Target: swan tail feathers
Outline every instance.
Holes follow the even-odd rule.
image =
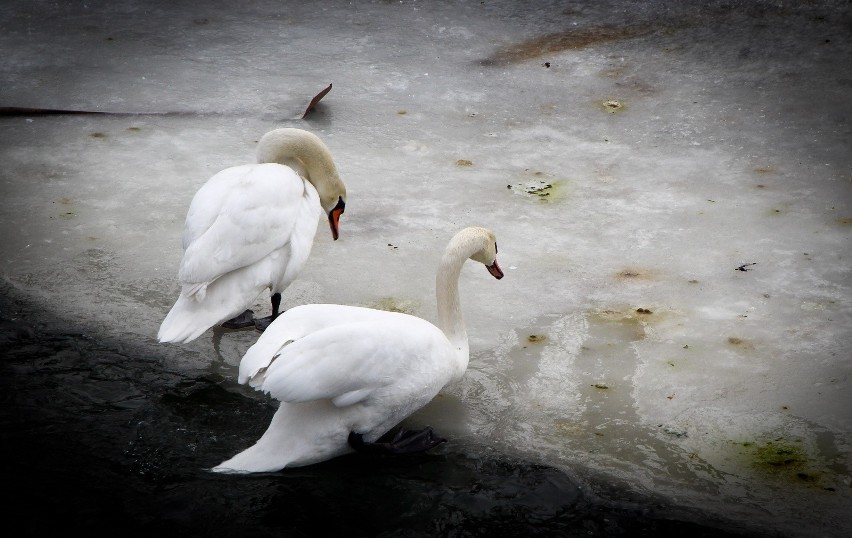
[[[182,293],[162,323],[158,333],[158,340],[163,343],[168,342],[175,342],[186,343],[196,339],[208,329],[229,320],[242,313],[253,304],[258,295],[263,291],[263,287],[259,286],[254,290],[244,290],[238,292],[226,286],[219,285],[221,280],[211,285],[207,285],[202,300],[198,293],[191,296]]]
[[[274,472],[286,468],[309,465],[355,451],[346,441],[352,426],[341,418],[338,410],[328,399],[297,404],[281,403],[264,435],[253,445],[211,469],[213,472],[228,473]]]
[[[263,461],[257,461],[257,458],[252,458],[251,448],[242,452],[214,467],[210,468],[211,472],[236,474],[273,471],[278,469],[269,469],[262,465]]]
[[[181,295],[160,326],[157,337],[160,343],[174,342],[179,343],[187,343],[197,338],[209,328],[219,322],[218,317],[199,307],[201,303]]]

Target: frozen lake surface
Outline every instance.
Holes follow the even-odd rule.
[[[493,498],[489,484],[505,481],[528,493],[539,519],[604,498],[613,535],[631,517],[659,533],[667,531],[638,506],[666,507],[661,516],[759,535],[840,536],[852,523],[852,300],[849,256],[852,225],[852,12],[847,2],[553,2],[252,2],[236,9],[230,2],[10,2],[0,14],[0,105],[118,113],[0,116],[0,205],[4,360],[3,442],[7,463],[24,453],[16,488],[35,502],[52,490],[73,497],[86,467],[97,468],[88,481],[128,481],[140,500],[155,490],[163,503],[128,503],[123,513],[139,522],[162,513],[189,526],[198,515],[188,504],[194,490],[212,505],[249,507],[252,488],[264,510],[298,510],[298,484],[319,481],[314,498],[341,503],[333,478],[343,473],[348,484],[372,479],[355,500],[429,484],[458,493],[477,480]],[[156,330],[180,290],[176,280],[186,208],[199,185],[222,168],[253,161],[256,140],[281,125],[310,129],[330,146],[349,194],[338,242],[321,225],[307,269],[284,296],[284,306],[326,301],[399,310],[434,320],[434,271],[446,241],[463,226],[482,225],[496,232],[505,278],[498,282],[472,263],[462,272],[461,295],[473,354],[467,375],[410,420],[431,425],[452,441],[410,468],[398,462],[383,466],[346,459],[313,469],[252,479],[209,477],[203,470],[253,442],[267,425],[272,404],[236,382],[236,366],[256,333],[211,331],[188,345],[158,345]],[[331,83],[334,87],[313,112],[299,120],[308,100]],[[430,531],[453,535],[451,513]],[[607,535],[603,516],[588,531]],[[82,520],[100,511],[81,503]],[[435,493],[429,503],[460,502]],[[413,514],[427,501],[406,504]],[[565,523],[578,532],[583,519]]]

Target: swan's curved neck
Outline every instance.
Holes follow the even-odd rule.
[[[462,371],[466,368],[469,358],[469,345],[460,302],[458,282],[461,270],[466,260],[481,247],[474,237],[459,234],[451,241],[443,255],[436,277],[436,290],[438,326],[458,352]]]
[[[284,128],[271,131],[263,136],[259,142],[257,150],[257,159],[259,163],[277,163],[295,167],[305,174],[307,180],[311,182],[317,190],[324,205],[330,204],[334,205],[337,201],[336,192],[340,192],[342,185],[332,156],[326,145],[314,134],[298,129]]]
[[[452,343],[462,348],[467,347],[467,336],[460,303],[458,281],[463,263],[448,264],[444,263],[446,259],[441,264],[436,280],[436,287],[438,322],[438,326]]]

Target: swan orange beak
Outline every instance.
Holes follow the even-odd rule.
[[[339,197],[339,201],[335,207],[331,212],[330,210],[328,218],[333,240],[337,240],[339,236],[339,220],[340,216],[344,213],[345,207],[345,203],[341,197]]]
[[[495,259],[492,265],[486,266],[490,274],[497,279],[501,279],[504,275],[497,262]]]

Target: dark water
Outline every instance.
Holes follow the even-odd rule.
[[[176,371],[167,367],[154,346],[142,349],[67,329],[70,322],[42,313],[3,284],[0,288],[0,347],[2,351],[0,431],[5,525],[19,527],[27,537],[59,533],[126,536],[315,536],[335,534],[350,536],[689,536],[693,537],[756,536],[738,533],[736,528],[669,505],[633,498],[601,482],[592,496],[554,469],[523,462],[472,458],[451,451],[396,459],[349,456],[315,466],[276,473],[246,476],[220,475],[204,471],[254,442],[266,428],[274,410],[266,399],[247,397],[232,381],[204,371]]]

